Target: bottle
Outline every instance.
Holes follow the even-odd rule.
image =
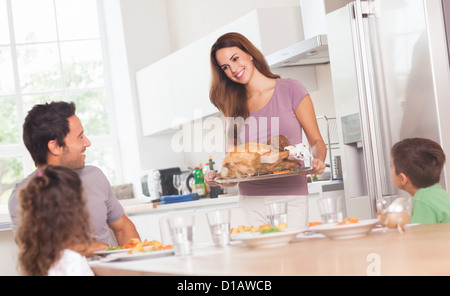
[[[202,171],[203,173],[203,177],[205,177],[207,173],[208,173],[210,169],[209,168],[209,163],[206,163],[205,166]],[[206,191],[206,198],[209,198],[210,196],[210,190],[211,190],[209,185],[205,183]]]
[[[204,182],[204,178],[202,170],[201,171],[200,167],[196,167],[195,166],[193,176],[194,174],[194,186],[193,191],[198,194],[200,198],[205,198],[206,196],[206,186]]]
[[[209,170],[214,170],[214,166],[213,168],[214,163],[211,156],[209,156]]]
[[[210,197],[212,198],[216,198],[221,194],[223,193],[223,189],[219,186],[213,186],[211,187],[210,188]],[[211,156],[209,156],[209,161],[208,166],[209,164],[209,170],[214,170],[214,163]]]

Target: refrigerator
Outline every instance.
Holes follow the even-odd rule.
[[[450,96],[449,53],[447,42],[446,17],[450,15],[447,0],[375,0],[365,1],[357,0],[327,14],[326,19],[332,83],[340,145],[340,151],[347,215],[362,218],[372,218],[376,216],[376,204],[382,199],[388,204],[400,196],[409,196],[406,192],[396,189],[390,179],[390,149],[398,141],[405,138],[418,137],[429,138],[441,144],[448,158],[450,158]],[[443,188],[450,189],[450,166],[448,162],[444,166],[440,183]]]

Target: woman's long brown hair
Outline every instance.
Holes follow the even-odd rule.
[[[218,38],[211,49],[210,59],[212,75],[212,78],[210,90],[210,101],[223,113],[225,117],[242,117],[245,119],[250,115],[247,106],[247,93],[244,85],[231,81],[218,64],[216,58],[216,53],[219,49],[231,47],[237,47],[252,56],[255,67],[264,75],[270,78],[279,78],[280,76],[272,73],[268,64],[263,55],[246,37],[241,34],[232,32],[225,34]]]
[[[20,202],[20,223],[17,235],[17,240],[20,248],[19,255],[19,265],[23,275],[38,276],[46,275],[53,264],[60,259],[61,251],[65,249],[72,249],[81,253],[87,249],[91,242],[89,217],[85,207],[85,203],[82,193],[81,181],[77,173],[69,168],[48,166],[45,170],[32,177],[27,184],[20,192],[19,198]]]

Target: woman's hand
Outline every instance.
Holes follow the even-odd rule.
[[[213,187],[220,186],[220,184],[213,180],[217,177],[217,174],[215,170],[211,170],[209,171],[208,171],[204,178],[204,181],[208,186]]]
[[[239,183],[232,183],[220,184],[213,180],[219,176],[216,171],[212,170],[211,170],[205,175],[204,180],[204,181],[208,186],[213,187],[219,186],[221,187],[228,188],[236,186]]]
[[[312,169],[307,172],[307,174],[312,174],[319,175],[323,173],[325,169],[326,166],[323,161],[317,158],[314,158],[312,162]]]

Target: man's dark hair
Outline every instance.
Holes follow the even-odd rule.
[[[23,125],[23,140],[26,147],[31,155],[36,166],[44,165],[47,164],[48,142],[52,140],[56,140],[58,145],[64,147],[65,145],[64,139],[69,132],[69,124],[67,119],[75,114],[76,108],[74,102],[52,102],[50,103],[36,105],[28,112]]]
[[[404,173],[411,181],[414,186],[418,188],[425,188],[433,185],[439,182],[442,169],[446,159],[445,154],[439,144],[431,140],[422,138],[408,138],[397,143],[391,148],[391,153],[396,174]]]

